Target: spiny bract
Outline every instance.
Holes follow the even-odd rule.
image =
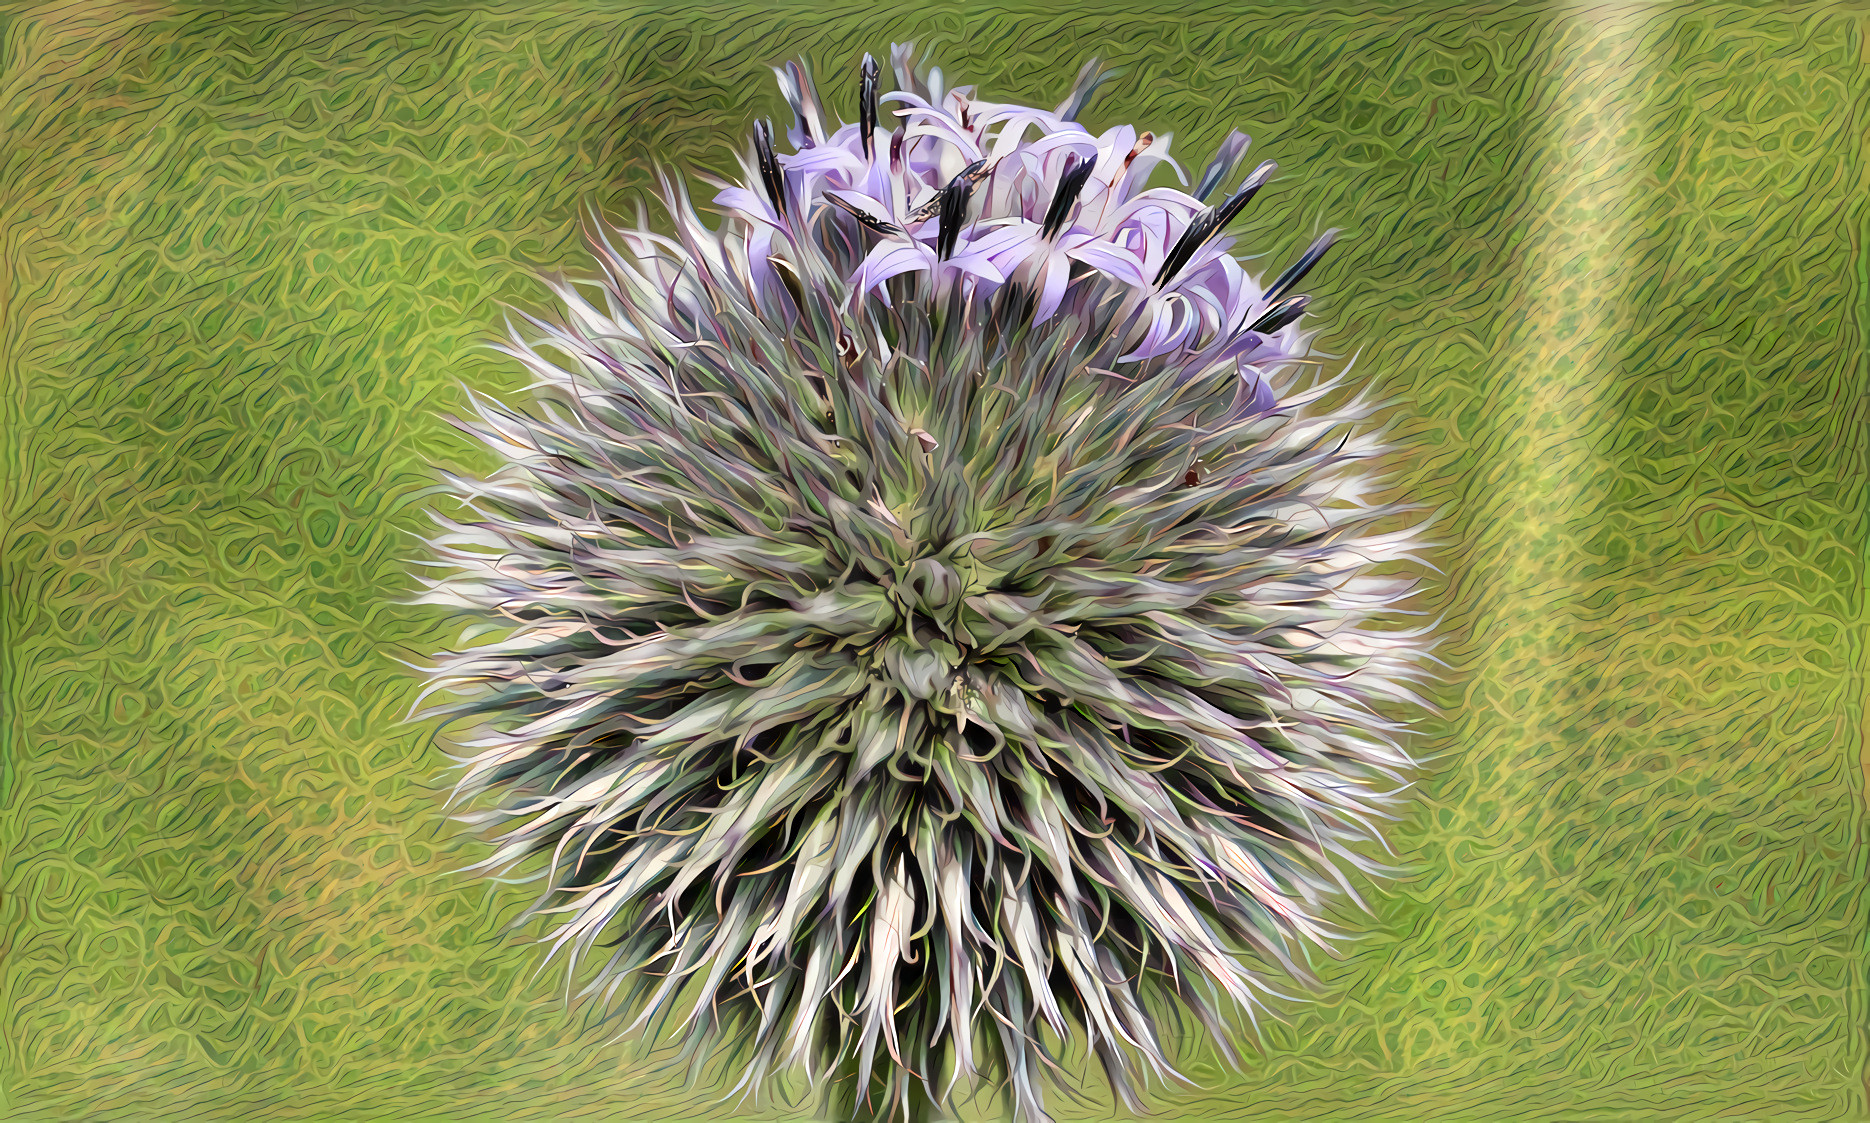
[[[759,123],[740,185],[717,180],[721,230],[701,223],[680,181],[658,172],[674,235],[593,225],[597,301],[552,277],[568,317],[505,349],[537,374],[547,403],[531,417],[477,397],[475,432],[510,462],[488,481],[446,477],[477,521],[444,520],[425,600],[481,613],[505,638],[442,658],[430,684],[469,699],[428,712],[479,721],[457,794],[500,793],[505,804],[470,821],[516,820],[483,867],[549,854],[547,892],[530,911],[564,915],[550,941],[575,963],[602,935],[615,949],[588,988],[644,1022],[690,992],[685,1055],[700,1061],[724,1038],[744,1046],[747,1088],[796,1063],[817,1083],[837,1069],[849,1114],[921,1114],[991,1077],[1027,1123],[1045,1120],[1040,1073],[1061,1074],[1055,1048],[1078,1030],[1133,1110],[1139,1072],[1175,1078],[1144,997],[1154,987],[1199,1016],[1231,1061],[1221,992],[1253,1011],[1272,965],[1306,979],[1296,946],[1340,935],[1322,919],[1348,865],[1387,871],[1358,852],[1413,765],[1387,704],[1414,704],[1432,629],[1372,628],[1416,583],[1365,571],[1418,549],[1420,527],[1377,535],[1372,521],[1405,508],[1376,502],[1358,465],[1383,451],[1378,434],[1346,431],[1378,404],[1314,410],[1337,380],[1299,384],[1310,342],[1291,288],[1330,246],[1329,233],[1269,286],[1243,271],[1222,231],[1271,174],[1268,162],[1210,207],[1248,142],[1234,132],[1191,190],[1143,189],[1169,142],[1122,126],[1094,136],[1074,120],[1104,75],[1091,63],[1056,111],[978,101],[894,48],[897,93],[879,98],[869,55],[855,84],[861,121],[830,131],[803,66],[776,71],[796,117],[786,154]],[[878,126],[878,103],[900,102],[894,131]]]

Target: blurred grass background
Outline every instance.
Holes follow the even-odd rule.
[[[436,464],[487,468],[438,417],[463,403],[458,381],[510,395],[520,372],[473,347],[499,326],[498,300],[548,308],[531,270],[585,265],[574,225],[583,201],[629,217],[656,161],[725,172],[756,114],[784,118],[768,66],[807,55],[837,115],[854,117],[856,62],[911,37],[986,98],[1054,105],[1090,53],[1126,67],[1085,120],[1168,131],[1191,173],[1235,125],[1283,169],[1242,223],[1243,247],[1279,269],[1327,224],[1348,236],[1308,285],[1333,332],[1321,341],[1394,395],[1402,487],[1447,509],[1434,607],[1448,610],[1446,714],[1422,748],[1443,753],[1395,844],[1422,872],[1384,893],[1317,1003],[1292,1010],[1242,1076],[1195,1055],[1189,1069],[1207,1088],[1157,1094],[1159,1119],[1424,1120],[1865,1119],[1866,339],[1870,334],[1870,11],[1845,5],[1180,4],[930,5],[830,17],[802,4],[239,6],[71,1],[3,10],[4,564],[0,1117],[86,1120],[787,1118],[800,1111],[735,1108],[581,1032],[530,945],[497,931],[529,893],[447,876],[469,856],[432,792],[445,760],[425,729],[399,723],[416,691],[408,661],[451,643],[458,624],[400,605]],[[1057,1101],[1062,1120],[1120,1117],[1095,1075],[1088,1107]]]

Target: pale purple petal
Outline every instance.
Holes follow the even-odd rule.
[[[1245,411],[1247,416],[1253,416],[1270,412],[1278,407],[1278,400],[1267,381],[1258,370],[1242,363],[1240,369],[1242,378],[1251,380],[1254,386],[1251,399]]]
[[[1090,178],[1097,183],[1109,185],[1119,173],[1123,160],[1135,145],[1137,134],[1133,126],[1121,125],[1109,130],[1099,138],[1100,158]]]
[[[1048,256],[1043,265],[1038,287],[1038,298],[1033,316],[1033,323],[1044,323],[1055,313],[1065,294],[1070,278],[1071,259],[1063,254],[1053,254]]]
[[[1139,255],[1118,244],[1107,242],[1090,242],[1068,251],[1070,257],[1140,289],[1148,284],[1148,278],[1144,273],[1144,264]]]
[[[1252,304],[1258,299],[1257,287],[1248,288],[1250,280],[1232,256],[1222,256],[1201,270],[1195,271],[1174,288],[1195,300],[1202,313],[1204,328],[1210,335],[1232,330],[1248,322],[1245,317]]]
[[[763,195],[745,188],[729,187],[717,193],[713,201],[717,206],[730,209],[744,216],[775,227],[779,227],[779,218],[770,201]]]
[[[1037,241],[1037,227],[1027,221],[1016,224],[999,226],[986,233],[978,234],[970,241],[963,241],[957,244],[956,256],[967,254],[982,254],[998,256],[1012,250],[1028,247]]]
[[[1121,172],[1115,188],[1116,198],[1128,200],[1145,184],[1156,166],[1161,163],[1168,163],[1182,184],[1187,185],[1187,179],[1180,166],[1168,154],[1168,147],[1173,135],[1166,133],[1153,138],[1152,143],[1135,157],[1128,168]]]
[[[1115,208],[1106,219],[1106,229],[1114,229],[1150,211],[1158,211],[1175,218],[1182,226],[1205,209],[1204,205],[1187,194],[1172,188],[1154,188],[1136,194]]]
[[[966,155],[963,165],[981,157],[977,139],[967,130],[962,129],[958,123],[946,115],[934,111],[912,109],[899,111],[906,121],[905,133],[907,138],[935,136]]]
[[[1170,294],[1160,299],[1152,299],[1149,303],[1155,306],[1155,313],[1146,336],[1136,349],[1118,359],[1125,362],[1154,358],[1180,346],[1199,321],[1191,302],[1179,294]]]
[[[879,104],[890,102],[900,102],[914,108],[938,113],[943,112],[939,107],[928,99],[913,92],[900,90],[883,94],[878,99]]]
[[[959,243],[952,257],[944,263],[964,272],[986,278],[996,283],[1005,282],[1006,276],[999,259],[1004,256],[1017,257],[1019,249],[1032,238],[1026,231],[1001,229],[969,242]]]
[[[935,263],[934,251],[918,242],[893,241],[880,244],[872,250],[849,280],[853,297],[858,297],[878,287],[889,278],[910,271],[930,269]],[[879,290],[886,306],[889,302],[887,292]]]
[[[1025,146],[1022,150],[1036,155],[1047,156],[1062,148],[1071,150],[1083,158],[1102,149],[1098,139],[1083,129],[1068,129],[1052,131]]]
[[[847,177],[859,174],[867,163],[860,153],[854,153],[837,146],[827,144],[804,150],[795,154],[779,154],[777,158],[781,167],[791,171],[822,174],[835,171],[843,172]]]

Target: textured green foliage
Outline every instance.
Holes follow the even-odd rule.
[[[1192,1046],[1182,1066],[1209,1088],[1161,1095],[1158,1118],[1562,1120],[1863,1117],[1863,734],[1866,328],[1870,326],[1866,26],[1848,5],[1523,10],[1515,5],[1138,11],[1136,6],[881,13],[848,23],[760,6],[623,10],[561,6],[239,15],[157,3],[14,7],[5,29],[5,616],[3,1115],[48,1119],[694,1118],[729,1111],[575,1035],[527,945],[489,941],[530,892],[464,889],[421,778],[434,750],[406,726],[410,660],[452,637],[431,612],[396,607],[434,456],[486,469],[434,414],[460,399],[454,380],[517,390],[506,365],[458,358],[505,299],[536,302],[526,265],[572,258],[579,193],[620,205],[649,183],[648,159],[730,169],[714,139],[778,108],[764,67],[804,50],[826,71],[888,36],[915,37],[1009,98],[1046,99],[1065,37],[1129,70],[1101,93],[1089,121],[1174,122],[1178,151],[1207,152],[1237,123],[1304,177],[1305,195],[1256,201],[1244,237],[1288,261],[1325,221],[1344,227],[1318,307],[1393,397],[1409,497],[1452,504],[1441,557],[1452,632],[1444,763],[1394,837],[1419,874],[1374,903],[1379,920],[1244,1077],[1226,1077]]]

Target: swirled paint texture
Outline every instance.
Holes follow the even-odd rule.
[[[1377,914],[1238,1078],[1191,1044],[1177,1063],[1206,1088],[1150,1093],[1162,1119],[1847,1119],[1862,1116],[1864,639],[1867,37],[1862,14],[1842,5],[1255,7],[1157,13],[1089,2],[1058,15],[1023,7],[866,15],[849,23],[751,4],[667,11],[547,5],[243,13],[149,3],[13,7],[4,25],[5,426],[4,860],[2,1116],[117,1120],[727,1118],[742,1112],[631,1055],[592,1049],[523,938],[496,938],[531,886],[481,893],[446,875],[474,857],[434,822],[433,747],[405,718],[412,662],[454,638],[430,608],[398,607],[436,458],[491,468],[438,418],[468,384],[516,394],[526,379],[494,359],[460,361],[503,301],[537,308],[533,271],[574,257],[580,199],[623,210],[654,183],[650,161],[734,171],[715,139],[777,113],[768,68],[803,53],[825,74],[891,38],[913,39],[1003,98],[1051,105],[1062,37],[1126,71],[1101,91],[1086,124],[1175,121],[1176,149],[1206,157],[1237,126],[1306,190],[1257,199],[1240,237],[1289,261],[1326,225],[1343,228],[1313,305],[1323,349],[1364,345],[1359,367],[1409,404],[1392,429],[1409,498],[1450,506],[1440,553],[1452,670],[1428,751],[1450,749],[1390,837],[1412,877],[1370,900]],[[1117,1103],[1087,1078],[1093,1104],[1054,1103],[1059,1119],[1111,1118]]]

